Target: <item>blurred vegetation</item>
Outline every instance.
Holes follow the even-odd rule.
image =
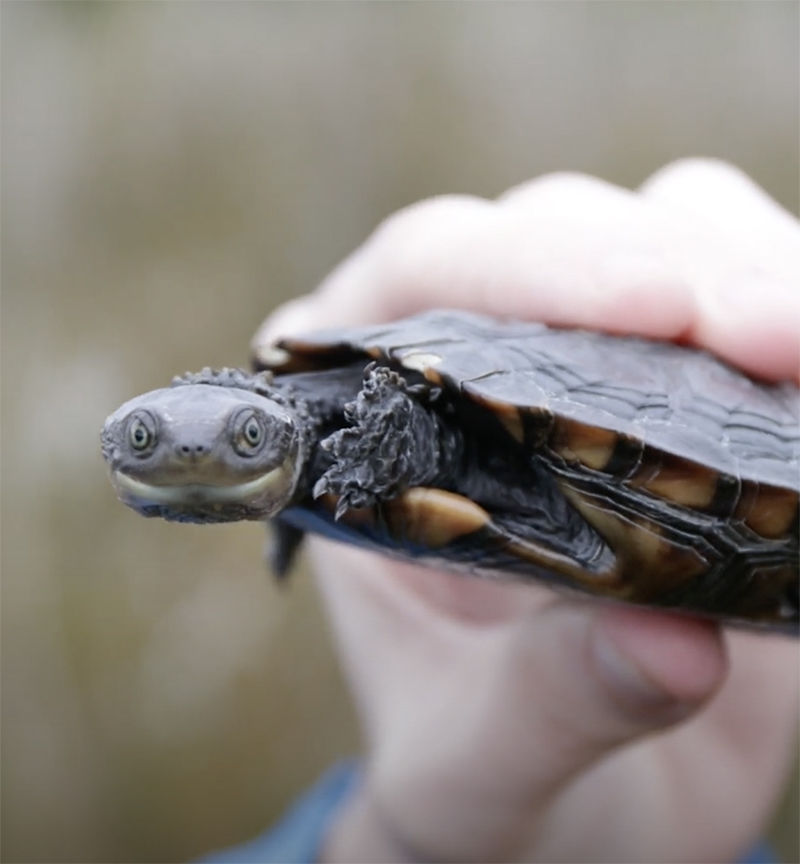
[[[203,529],[144,521],[117,504],[104,475],[96,436],[105,415],[127,397],[162,384],[184,369],[246,363],[248,340],[260,320],[282,300],[310,289],[387,214],[422,197],[451,191],[493,196],[534,174],[561,169],[583,170],[632,187],[669,160],[699,153],[736,162],[794,213],[800,205],[798,7],[797,3],[224,4],[42,3],[2,4],[2,797],[3,861],[178,861],[259,833],[330,761],[359,748],[358,733],[312,584],[305,573],[281,591],[265,577],[257,525]],[[796,788],[774,835],[786,861],[798,861]]]

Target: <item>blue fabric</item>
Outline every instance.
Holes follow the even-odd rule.
[[[245,844],[211,854],[199,860],[196,864],[313,864],[318,861],[328,831],[337,814],[357,786],[359,777],[358,762],[350,761],[335,765],[293,806],[277,825]],[[778,860],[767,844],[759,843],[737,864],[778,864]]]
[[[211,854],[199,860],[198,864],[312,864],[318,860],[329,828],[337,814],[357,786],[359,773],[357,762],[351,761],[338,764],[324,774],[314,787],[292,806],[277,825],[245,844]]]
[[[747,856],[741,860],[740,864],[780,864],[774,852],[768,844],[764,842],[760,842],[752,848]]]

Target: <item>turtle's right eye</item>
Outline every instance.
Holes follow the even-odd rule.
[[[155,440],[155,431],[152,423],[147,422],[147,420],[141,416],[136,416],[131,421],[128,427],[128,437],[131,447],[136,451],[141,453],[151,447]]]

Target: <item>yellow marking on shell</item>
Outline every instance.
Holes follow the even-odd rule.
[[[256,368],[265,368],[280,374],[284,374],[313,371],[325,367],[325,357],[323,352],[311,350],[307,350],[307,346],[293,340],[281,340],[274,345],[254,346],[253,358]]]
[[[489,514],[477,504],[459,495],[441,490],[424,487],[414,487],[384,505],[383,512],[391,535],[399,542],[408,541],[427,548],[439,548],[485,527],[490,521]]]
[[[625,484],[633,488],[641,488],[658,476],[662,466],[662,457],[664,454],[652,447],[645,447],[642,452],[639,463],[635,469],[625,481]]]
[[[619,579],[619,587],[613,595],[634,602],[648,602],[694,579],[707,570],[708,564],[694,548],[678,546],[663,535],[659,525],[643,517],[632,518],[610,509],[605,503],[571,487],[567,482],[561,482],[561,488],[568,500],[600,534],[615,554],[618,562],[616,573]]]
[[[519,411],[508,405],[509,411],[504,410],[496,413],[502,424],[511,435],[520,443],[524,443],[524,428]]]
[[[430,352],[410,352],[410,353],[400,356],[399,359],[404,368],[421,372],[426,380],[438,386],[443,385],[443,380],[441,374],[434,368],[444,360],[440,355]]]
[[[550,439],[550,447],[568,462],[578,462],[594,470],[603,471],[611,460],[618,437],[616,432],[561,418],[555,422]]]
[[[434,367],[440,364],[443,359],[440,355],[429,352],[413,352],[400,357],[401,364],[406,368],[421,372],[425,372],[430,367]]]
[[[377,360],[384,360],[385,356],[384,352],[377,346],[365,347],[365,351],[372,359]]]
[[[773,539],[784,537],[788,532],[796,518],[798,507],[798,493],[792,490],[747,483],[743,485],[742,495],[734,511],[734,518],[740,519],[752,530],[763,537]]]
[[[466,392],[473,401],[487,408],[491,413],[495,415],[512,437],[520,443],[524,443],[525,433],[521,412],[515,405],[505,402],[493,400],[483,395],[477,395],[466,388]]]
[[[668,454],[662,454],[658,471],[641,486],[653,494],[678,504],[700,510],[707,510],[713,502],[719,477],[718,473],[713,470]]]

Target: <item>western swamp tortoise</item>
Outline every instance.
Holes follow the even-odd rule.
[[[240,370],[203,370],[127,402],[108,418],[102,432],[103,451],[118,497],[141,514],[190,523],[273,519],[273,569],[285,574],[306,530],[404,558],[479,574],[541,580],[628,602],[677,609],[786,632],[798,632],[798,492],[800,488],[800,392],[796,386],[759,384],[702,351],[661,342],[488,318],[459,311],[434,311],[385,325],[328,331],[282,341],[257,353],[254,375]]]

